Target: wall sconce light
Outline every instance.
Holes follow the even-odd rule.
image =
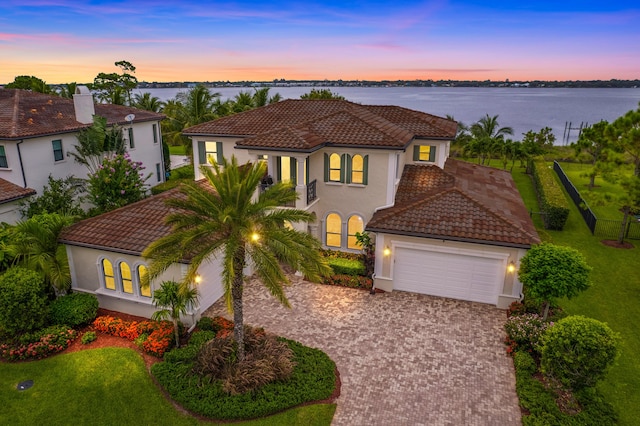
[[[387,246],[386,246],[383,251],[383,255],[385,256],[389,256],[391,253],[391,249]]]
[[[507,267],[507,271],[510,273],[514,273],[516,269],[515,263],[512,261],[510,261]]]
[[[199,274],[195,276],[194,281],[196,284],[200,284],[202,282],[202,278]]]

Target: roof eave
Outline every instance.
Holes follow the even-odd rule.
[[[507,242],[483,240],[450,236],[429,234],[417,232],[391,230],[366,226],[364,231],[370,232],[383,233],[397,235],[425,238],[447,241],[452,241],[479,244],[491,245],[505,247],[527,249],[531,248],[531,244],[511,243]]]
[[[122,254],[138,256],[142,256],[142,252],[103,246],[97,245],[89,243],[79,242],[68,240],[63,239],[59,239],[58,242],[66,245],[86,248]],[[176,263],[190,264],[190,261],[184,259]]]

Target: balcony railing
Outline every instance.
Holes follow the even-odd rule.
[[[306,205],[310,204],[317,199],[316,184],[318,180],[314,180],[306,186]],[[262,183],[260,186],[260,193],[267,191],[273,184]],[[284,207],[296,207],[296,202],[295,200],[283,204]],[[295,186],[290,190],[295,191]]]

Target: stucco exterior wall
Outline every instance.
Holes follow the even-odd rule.
[[[443,168],[447,158],[449,157],[450,145],[450,141],[423,139],[415,139],[407,149],[404,156],[404,164],[435,164],[442,168]],[[414,161],[413,156],[415,145],[423,145],[436,146],[436,158],[434,163],[432,163],[421,161]]]
[[[23,218],[20,212],[20,207],[19,202],[25,200],[17,200],[10,202],[0,204],[0,223],[4,222],[12,225],[16,223]]]

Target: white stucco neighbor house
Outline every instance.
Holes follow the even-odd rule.
[[[37,192],[30,188],[24,188],[6,180],[0,178],[0,224],[4,223],[13,224],[17,223],[20,220],[22,216],[20,212],[20,202],[33,195]]]
[[[449,158],[450,142],[456,135],[457,122],[397,106],[367,106],[340,100],[286,100],[260,108],[194,126],[183,132],[193,140],[196,181],[203,182],[199,167],[210,167],[208,161],[236,156],[240,163],[265,161],[269,167],[260,190],[268,191],[272,182],[291,181],[299,196],[295,207],[314,213],[318,220],[302,229],[318,238],[326,248],[358,252],[355,234],[366,230],[375,236],[376,248],[375,286],[386,291],[401,290],[486,303],[504,308],[521,296],[522,285],[518,282],[515,269],[528,248],[540,241],[526,209],[509,173]],[[147,245],[170,231],[162,219],[169,212],[163,201],[181,194],[175,189],[70,226],[60,238],[67,246],[75,289],[97,293],[102,307],[147,316],[152,312],[149,292],[139,288],[140,277],[146,273],[147,265],[140,255]],[[200,312],[205,309],[224,293],[220,284],[220,263],[214,260],[202,267]],[[177,264],[152,285],[167,279],[181,279],[189,259]]]
[[[73,175],[79,178],[85,178],[88,172],[85,166],[77,163],[69,153],[75,150],[74,146],[78,144],[77,137],[79,131],[92,125],[94,114],[106,118],[108,126],[117,125],[121,127],[127,144],[127,151],[133,161],[142,162],[146,173],[153,173],[147,183],[150,187],[164,181],[164,172],[160,125],[164,115],[131,107],[116,105],[95,103],[92,94],[85,86],[79,86],[73,99],[16,89],[0,89],[0,178],[24,188],[32,188],[40,194],[50,175],[57,179]]]

